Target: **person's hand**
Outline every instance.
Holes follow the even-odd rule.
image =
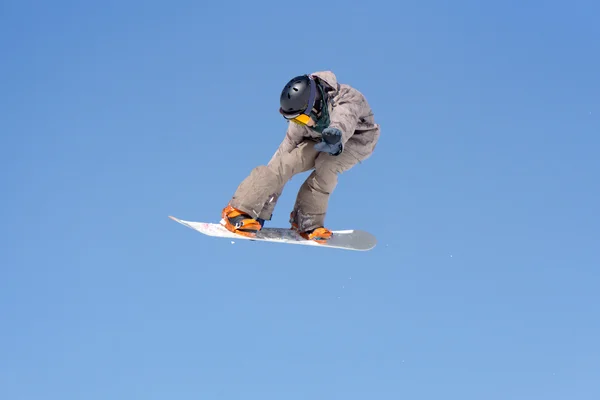
[[[339,129],[335,128],[324,128],[322,135],[322,142],[315,144],[314,148],[318,151],[328,153],[335,156],[339,155],[342,151],[342,133]]]

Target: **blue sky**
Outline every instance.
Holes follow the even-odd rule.
[[[430,1],[345,3],[108,1],[98,2],[7,0],[0,7],[0,171],[1,195],[0,308],[0,398],[13,400],[200,399],[288,400],[305,399],[584,400],[600,398],[600,244],[599,235],[600,31],[598,2]],[[215,221],[240,181],[257,165],[268,162],[287,127],[277,111],[280,90],[291,76],[326,69],[365,93],[383,130],[374,157],[343,175],[331,199],[327,223],[332,229],[365,228],[380,240],[374,251],[363,253],[208,238],[171,221],[167,215],[198,221]],[[270,226],[284,226],[305,173],[288,183]]]

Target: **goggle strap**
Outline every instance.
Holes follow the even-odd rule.
[[[316,96],[316,92],[317,88],[316,87],[316,83],[313,77],[309,75],[310,85],[310,92],[308,104],[306,111],[305,109],[305,114],[310,115],[311,112],[315,105]]]

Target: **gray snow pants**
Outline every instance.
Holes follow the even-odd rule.
[[[296,216],[295,220],[301,231],[306,231],[323,226],[330,196],[338,182],[338,174],[348,170],[360,161],[356,156],[350,153],[344,152],[337,156],[317,151],[312,147],[318,142],[308,139],[289,152],[277,152],[266,166],[259,166],[253,169],[248,177],[244,179],[238,187],[230,202],[231,206],[247,213],[254,218],[261,218],[269,221],[286,183],[295,175],[315,168],[299,189],[293,211]]]

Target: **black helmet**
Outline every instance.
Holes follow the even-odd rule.
[[[302,75],[293,78],[286,84],[281,93],[280,100],[280,113],[287,119],[291,119],[301,114],[309,115],[314,108],[320,109],[320,105],[322,96],[315,80],[310,75]]]

